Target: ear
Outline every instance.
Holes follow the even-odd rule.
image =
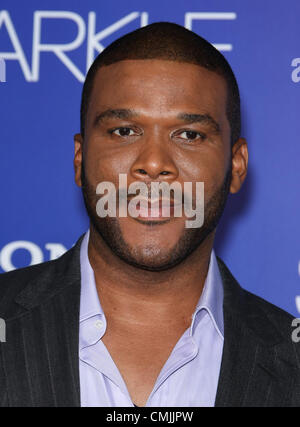
[[[80,187],[82,186],[81,177],[82,164],[83,140],[81,134],[76,134],[74,137],[74,143],[75,147],[74,160],[73,164],[74,164],[75,177],[75,181],[78,186]]]
[[[239,138],[235,143],[232,148],[232,176],[230,188],[230,193],[237,193],[240,189],[245,179],[247,174],[248,164],[248,150],[247,141],[243,138]]]

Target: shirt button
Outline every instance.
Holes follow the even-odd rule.
[[[102,322],[104,321],[98,320],[95,322],[95,326],[97,329],[101,329],[102,328],[104,323]]]

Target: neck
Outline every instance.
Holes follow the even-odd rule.
[[[94,272],[97,289],[104,312],[110,316],[116,313],[119,320],[134,317],[134,322],[142,323],[154,321],[158,323],[172,319],[185,320],[189,321],[195,309],[203,289],[208,270],[215,232],[211,233],[199,247],[185,260],[176,266],[166,271],[154,272],[145,270],[129,265],[113,253],[91,224],[88,251],[89,259]]]

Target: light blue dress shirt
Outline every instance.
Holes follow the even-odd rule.
[[[203,291],[192,318],[191,324],[178,341],[160,373],[146,404],[149,407],[214,407],[222,357],[224,339],[223,322],[223,286],[214,251],[212,250],[209,267]],[[97,292],[93,270],[88,259],[88,250],[89,230],[82,241],[80,254],[81,272],[80,327],[79,338],[79,359],[81,403],[81,407],[130,407],[134,406],[124,381],[117,367],[101,339],[106,331],[106,319]]]

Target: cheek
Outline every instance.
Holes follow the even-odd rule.
[[[203,153],[189,159],[189,162],[184,163],[184,168],[182,168],[182,175],[183,181],[188,182],[188,181],[197,182],[204,182],[205,193],[209,194],[213,192],[222,185],[225,176],[228,169],[228,159],[224,159],[224,154],[220,155],[212,155],[209,153]]]
[[[84,154],[85,172],[89,180],[94,183],[104,181],[109,181],[118,184],[119,174],[129,172],[132,159],[132,155],[131,150],[126,150],[102,145],[97,139],[88,141],[86,152]]]

